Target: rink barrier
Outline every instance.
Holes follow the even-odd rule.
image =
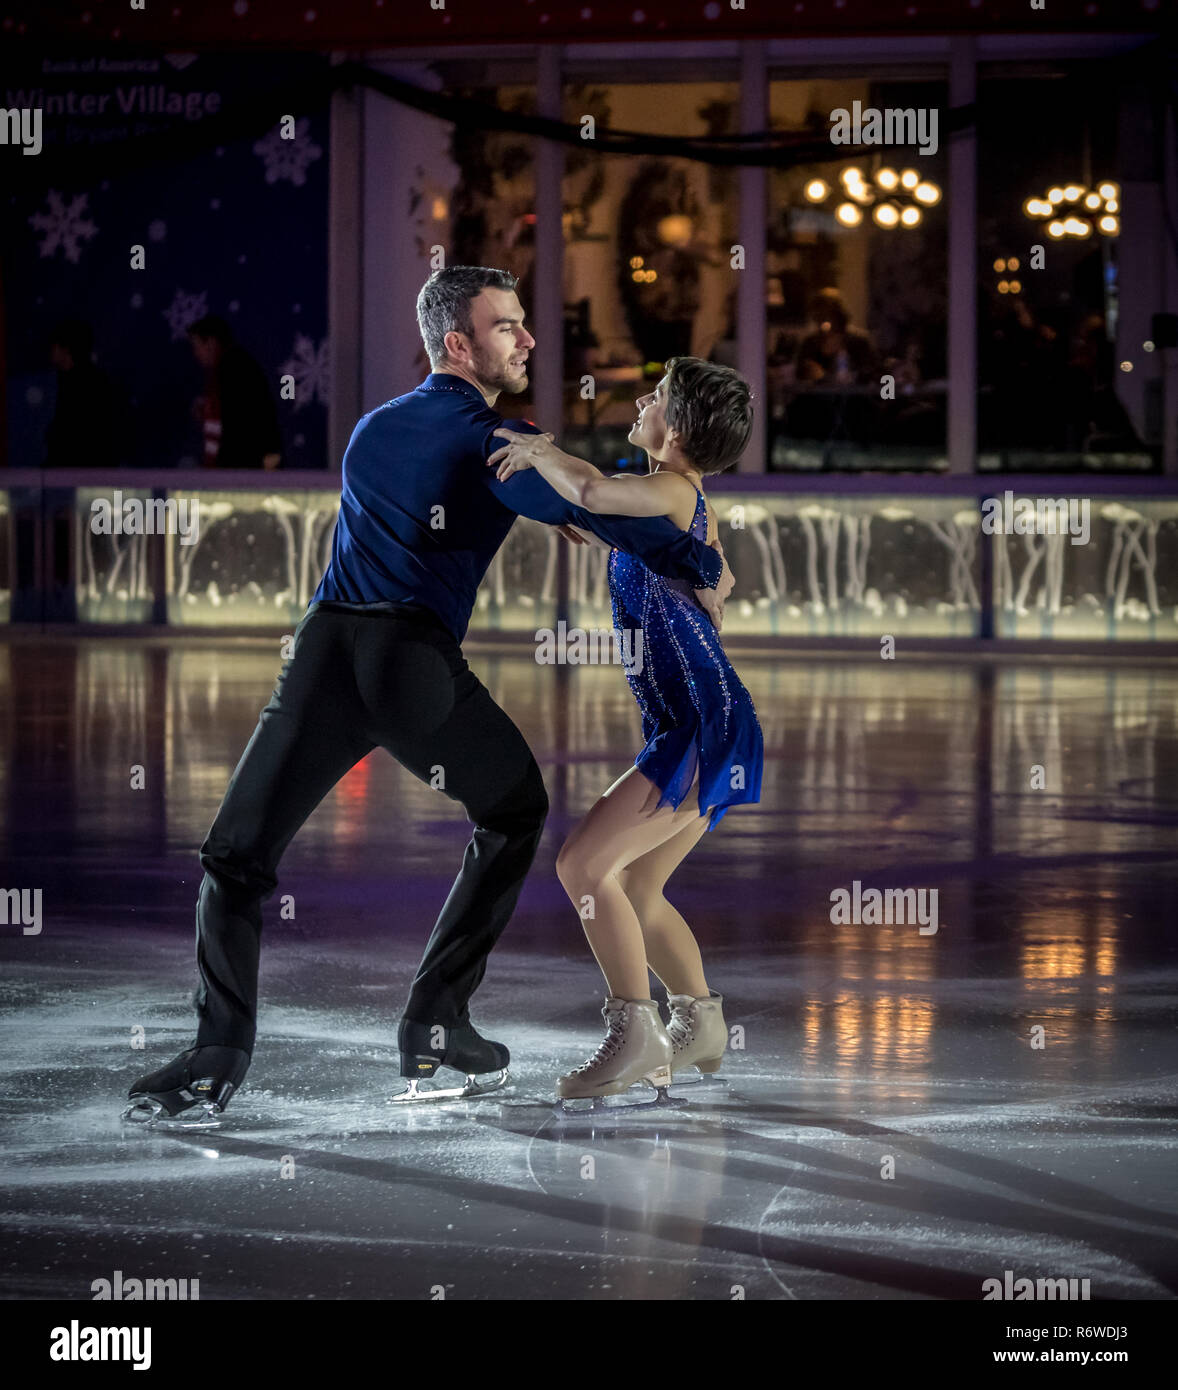
[[[943,650],[994,644],[1050,648],[1114,644],[1166,649],[1178,643],[1178,478],[1076,475],[874,475],[823,473],[799,475],[729,475],[710,479],[707,488],[737,585],[725,611],[725,638],[754,646],[870,647],[888,635]],[[11,630],[265,634],[294,629],[329,558],[338,500],[338,477],[322,472],[87,470],[8,470],[0,481],[0,620]],[[569,546],[549,528],[521,519],[487,572],[471,623],[471,640],[530,643],[537,629],[565,624],[610,625],[605,550]],[[1063,525],[1064,535],[1032,528]]]

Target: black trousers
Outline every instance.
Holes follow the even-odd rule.
[[[405,1017],[448,1028],[468,1018],[467,1002],[483,978],[488,954],[510,918],[539,842],[549,805],[539,769],[522,734],[471,672],[454,637],[428,611],[395,605],[360,610],[323,602],[310,608],[296,631],[294,649],[232,777],[199,856],[204,872],[196,910],[199,985],[194,1000],[199,1018],[197,1045],[220,1044],[252,1052],[255,1041],[262,902],[276,890],[278,861],[298,830],[343,774],[378,745],[427,784],[441,772],[441,791],[462,805],[475,827],[458,874],[432,932],[409,996]],[[395,860],[400,825],[395,820],[374,828],[374,853]]]

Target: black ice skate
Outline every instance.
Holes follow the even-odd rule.
[[[400,1074],[409,1081],[406,1090],[391,1098],[393,1102],[409,1103],[464,1098],[503,1088],[508,1078],[509,1050],[505,1045],[482,1038],[467,1019],[448,1028],[404,1019],[399,1026]],[[464,1083],[453,1087],[422,1088],[421,1083],[432,1079],[441,1065],[465,1074]]]
[[[122,1120],[148,1129],[204,1129],[217,1127],[232,1095],[240,1085],[250,1065],[250,1056],[243,1050],[220,1046],[204,1046],[189,1048],[163,1068],[140,1079],[131,1087],[128,1106],[123,1113]]]

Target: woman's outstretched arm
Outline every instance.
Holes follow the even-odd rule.
[[[602,474],[589,462],[566,453],[556,447],[550,435],[521,433],[503,428],[493,432],[506,443],[488,457],[488,465],[497,467],[497,480],[504,481],[514,473],[533,467],[565,499],[589,512],[625,516],[670,516],[684,506],[684,481],[669,473],[607,476]]]

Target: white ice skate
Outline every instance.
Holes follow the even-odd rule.
[[[672,1045],[654,1002],[607,998],[602,1012],[607,1024],[607,1035],[595,1054],[587,1063],[558,1079],[557,1115],[580,1113],[584,1110],[597,1111],[683,1105],[682,1101],[671,1100],[666,1091],[671,1081]],[[657,1092],[654,1100],[606,1105],[606,1097],[618,1097],[641,1080],[647,1082]]]
[[[674,1086],[693,1085],[726,1086],[726,1081],[716,1075],[722,1064],[727,1042],[727,1028],[722,1012],[723,996],[712,990],[708,997],[668,994],[667,1000],[671,1015],[666,1029],[674,1050],[671,1064]]]

